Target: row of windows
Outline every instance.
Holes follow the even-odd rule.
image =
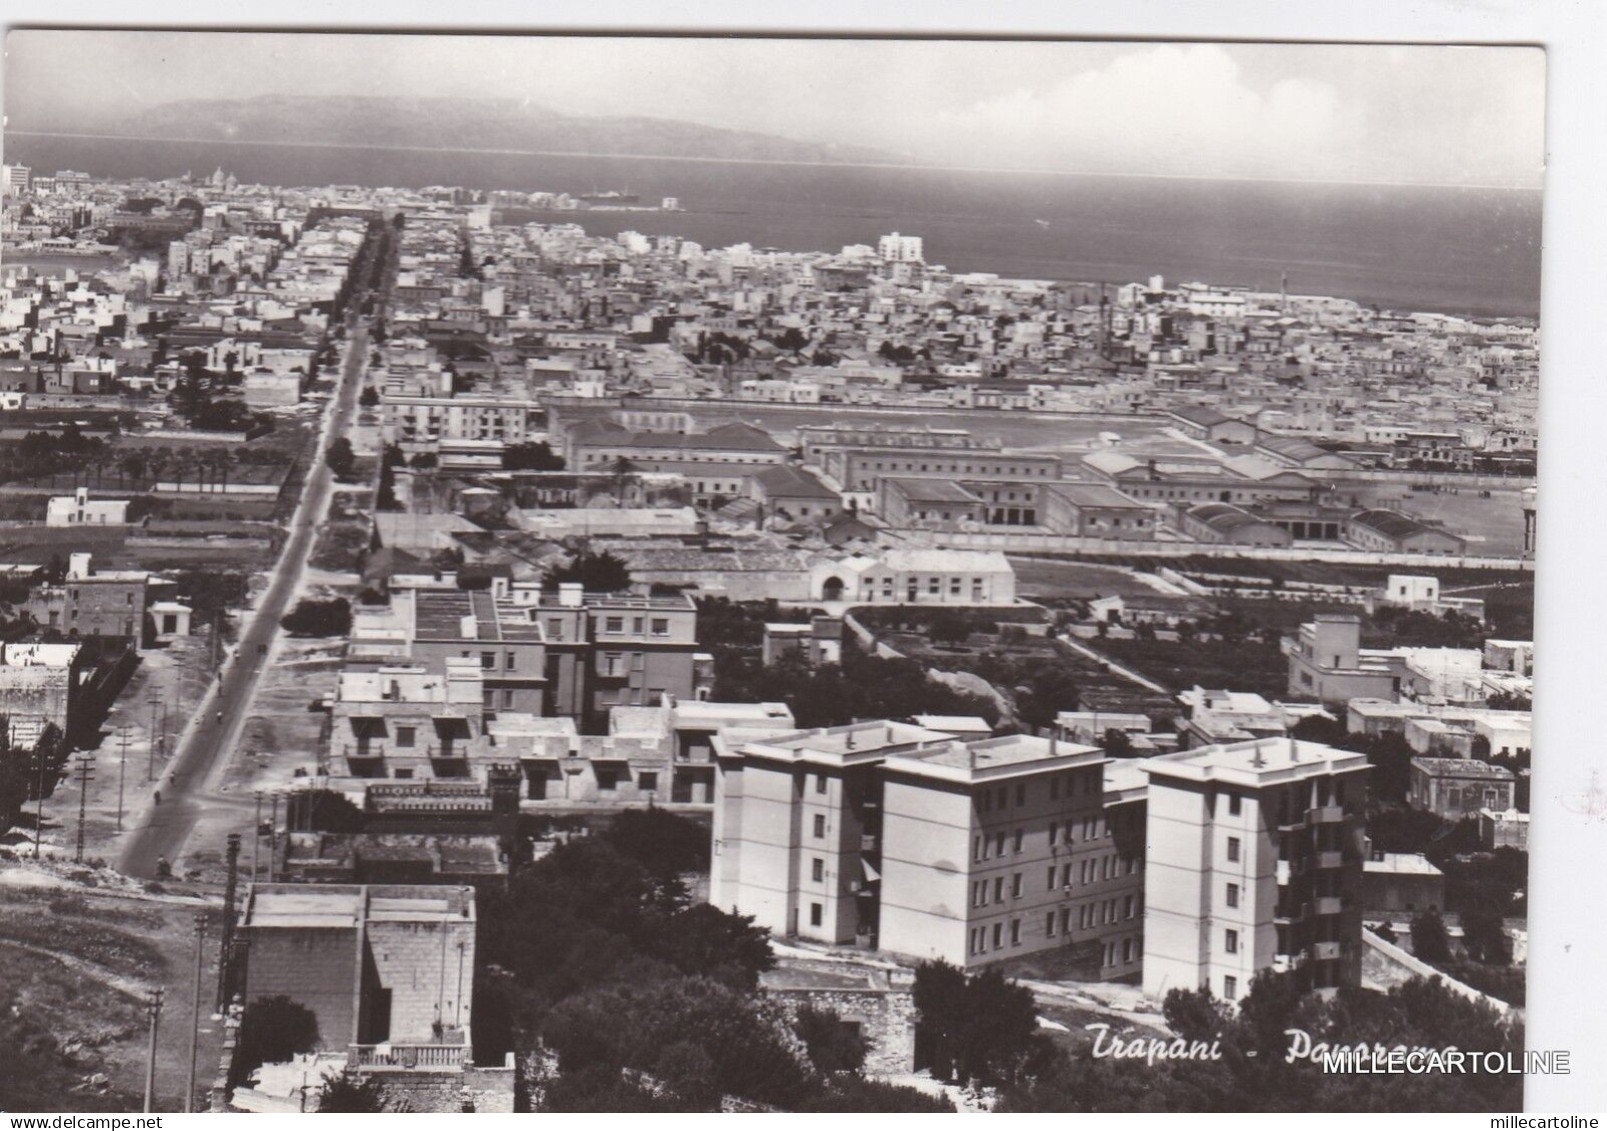
[[[1085,860],[1081,862],[1079,879],[1083,886],[1123,875],[1121,861],[1114,857],[1106,857],[1101,860]],[[1005,876],[993,877],[991,883],[986,879],[973,881],[971,893],[973,907],[981,907],[1005,902]],[[1047,869],[1045,891],[1052,893],[1059,890],[1069,890],[1072,886],[1072,868],[1069,862],[1058,867],[1051,866]],[[1018,872],[1010,876],[1009,895],[1013,900],[1024,896],[1024,875]],[[1125,897],[1125,918],[1133,918],[1135,902],[1133,894]],[[1130,858],[1125,863],[1125,875],[1132,875],[1136,870],[1136,861]],[[1114,918],[1117,896],[1108,900]]]
[[[1001,857],[1010,852],[1019,854],[1026,850],[1026,837],[1029,830],[1018,828],[1007,834],[1001,830],[991,836],[980,834],[973,838],[973,862],[983,862],[993,856]],[[1138,813],[1119,810],[1108,817],[1103,814],[1084,818],[1081,823],[1081,843],[1110,838],[1117,829],[1136,822]],[[1067,820],[1063,825],[1059,822],[1050,822],[1047,827],[1048,847],[1072,846],[1078,841],[1076,823]],[[1229,860],[1238,860],[1237,838],[1230,838]]]
[[[970,932],[970,954],[977,955],[1022,945],[1022,919],[1014,919],[972,928]],[[1128,965],[1139,959],[1139,950],[1135,937],[1126,937],[1118,941],[1114,940],[1105,943],[1102,951],[1102,966],[1107,969],[1117,964]],[[1062,909],[1058,914],[1058,935],[1069,935],[1069,909]],[[1049,913],[1046,918],[1045,935],[1050,938],[1057,936],[1057,913]]]
[[[1060,800],[1063,793],[1066,800],[1078,796],[1089,796],[1102,791],[1102,777],[1099,770],[1054,774],[1047,778],[1048,799],[1052,801]],[[975,798],[976,808],[984,814],[996,809],[1003,810],[1010,807],[1012,794],[1009,786],[1000,786],[995,789],[977,791]],[[1014,806],[1025,806],[1036,791],[1035,783],[1017,782],[1014,788]]]
[[[924,472],[933,471],[938,473],[961,474],[1013,474],[1048,476],[1054,467],[1045,465],[987,464],[978,466],[968,463],[963,466],[957,463],[934,466],[922,462],[917,470]],[[879,460],[872,463],[862,464],[858,470],[895,471],[914,471],[918,468],[913,462],[902,464]]]

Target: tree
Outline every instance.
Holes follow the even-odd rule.
[[[914,1001],[918,1016],[916,1033],[917,1065],[930,1067],[937,1078],[979,1082],[990,1087],[1018,1079],[1045,1055],[1046,1050],[1037,1030],[1037,1010],[1030,991],[1006,979],[995,966],[973,977],[942,961],[922,963],[916,970]]]
[[[963,615],[949,610],[944,610],[933,616],[926,626],[926,635],[934,644],[960,646],[967,642],[971,633],[970,623]]]
[[[378,1078],[373,1076],[360,1080],[349,1074],[331,1072],[325,1076],[320,1092],[317,1112],[323,1113],[379,1114],[386,1111],[384,1090]]]
[[[1415,956],[1424,961],[1435,964],[1450,960],[1449,937],[1442,918],[1437,912],[1430,911],[1415,915],[1411,922],[1412,949]]]
[[[297,1054],[317,1049],[320,1037],[316,1016],[311,1010],[284,995],[260,997],[246,1006],[242,1016],[238,1043],[230,1071],[231,1082],[237,1087],[247,1081],[255,1070],[264,1064],[288,1062]]]
[[[655,874],[678,875],[682,873],[706,870],[709,866],[711,846],[707,828],[688,818],[662,808],[624,809],[614,817],[605,836],[611,847]]]
[[[372,386],[365,386],[359,396],[359,404],[361,407],[368,408],[376,407],[379,403],[379,395],[376,389]]]
[[[631,576],[626,562],[609,552],[594,553],[583,550],[573,556],[567,565],[550,567],[544,574],[543,587],[548,590],[556,590],[560,584],[579,582],[587,592],[608,593],[622,592],[630,587]]]
[[[503,449],[502,465],[505,470],[557,471],[565,469],[565,461],[553,453],[549,444],[541,441],[508,445]]]
[[[822,1075],[830,1076],[840,1073],[857,1073],[863,1065],[868,1046],[857,1026],[846,1023],[832,1010],[804,1006],[798,1010],[793,1023],[794,1031],[806,1047],[811,1062]]]
[[[1101,740],[1100,744],[1108,755],[1113,758],[1130,758],[1134,756],[1133,743],[1127,732],[1117,728],[1107,728]]]
[[[281,619],[281,624],[292,636],[313,637],[335,637],[349,635],[352,619],[350,602],[344,598],[335,598],[330,600],[301,599],[293,610]]]
[[[1021,721],[1035,728],[1052,728],[1059,712],[1076,710],[1079,703],[1080,689],[1077,681],[1071,673],[1058,665],[1041,666],[1029,676],[1025,684],[1016,689],[1017,714]]]
[[[344,437],[339,437],[330,444],[325,454],[325,462],[337,479],[349,482],[355,470],[355,454],[350,441]]]
[[[1480,963],[1504,966],[1510,964],[1512,957],[1512,941],[1506,932],[1501,914],[1497,911],[1485,908],[1473,909],[1462,912],[1463,945],[1469,957]]]

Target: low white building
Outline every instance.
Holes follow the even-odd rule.
[[[121,525],[127,523],[128,500],[92,500],[86,487],[79,487],[73,495],[51,497],[47,507],[46,525],[52,527],[64,527],[80,525]]]
[[[1010,606],[1015,600],[1015,573],[1005,556],[1000,552],[938,549],[908,550],[886,550],[877,555],[861,554],[818,563],[811,569],[811,594],[814,599],[866,605]]]

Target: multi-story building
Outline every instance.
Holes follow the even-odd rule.
[[[1229,1002],[1243,998],[1254,975],[1266,970],[1296,970],[1308,986],[1322,991],[1359,983],[1361,958],[1361,876],[1365,853],[1366,756],[1315,743],[1278,738],[1206,747],[1147,760],[1148,848],[1146,861],[1143,981],[1145,992],[1158,998],[1175,988],[1204,989]]]
[[[1142,781],[1107,789],[1104,754],[1096,748],[1025,736],[963,740],[950,733],[897,722],[871,722],[744,741],[725,734],[716,739],[715,859],[710,902],[749,914],[779,935],[866,946],[915,959],[937,958],[969,967],[1031,956],[1093,978],[1136,974],[1139,960],[1144,842]]]
[[[388,607],[357,610],[347,657],[348,667],[375,667],[410,662],[442,675],[450,658],[476,658],[481,664],[484,704],[487,711],[573,717],[586,722],[600,722],[612,706],[657,704],[666,694],[679,699],[697,698],[700,679],[696,637],[696,607],[689,597],[586,593],[576,584],[566,584],[553,594],[536,585],[512,585],[498,578],[494,589],[471,591],[444,587],[397,591]]]
[[[1347,702],[1354,698],[1393,699],[1400,693],[1405,672],[1401,658],[1386,651],[1360,648],[1360,618],[1353,614],[1318,614],[1313,621],[1300,625],[1297,635],[1283,639],[1282,648],[1289,661],[1289,690],[1292,695],[1307,697],[1324,702]]]
[[[1507,768],[1471,758],[1412,757],[1407,800],[1414,807],[1454,821],[1477,816],[1481,810],[1505,811],[1514,807],[1516,776]]]
[[[1058,456],[980,450],[896,448],[826,448],[821,451],[821,469],[847,492],[876,493],[883,479],[891,477],[989,481],[1005,479],[1048,482],[1061,478],[1062,462]]]
[[[99,570],[92,568],[90,553],[72,553],[62,584],[37,586],[31,590],[26,609],[38,626],[70,636],[105,636],[131,639],[137,647],[143,639],[150,574],[143,570]]]
[[[350,1068],[387,1065],[457,1073],[472,1062],[471,1020],[476,966],[475,891],[466,887],[268,883],[252,885],[245,897],[234,950],[242,969],[241,983],[247,1002],[282,994],[316,1016],[318,1048],[348,1052]]]
[[[0,167],[0,195],[22,195],[29,191],[31,179],[31,169],[23,165],[6,164]]]
[[[1109,486],[1091,483],[1058,483],[1046,489],[1043,495],[1042,524],[1050,531],[1086,537],[1154,541],[1157,524],[1155,511]]]

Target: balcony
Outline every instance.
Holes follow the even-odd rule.
[[[1340,897],[1320,897],[1315,900],[1314,912],[1318,915],[1336,915],[1341,913],[1343,909],[1343,903]]]
[[[465,1032],[458,1043],[422,1042],[373,1044],[367,1045],[353,1044],[348,1047],[348,1066],[354,1068],[440,1071],[445,1070],[460,1071],[469,1060],[470,1047]]]
[[[1337,824],[1342,822],[1345,818],[1345,811],[1341,805],[1329,805],[1311,809],[1308,815],[1309,819],[1313,824],[1322,825]]]
[[[876,853],[879,849],[879,838],[873,834],[862,834],[860,838],[860,851],[863,853]]]
[[[1308,827],[1306,815],[1296,815],[1292,817],[1280,816],[1276,827],[1280,833],[1288,833],[1304,831]]]
[[[1308,961],[1308,953],[1303,950],[1290,954],[1281,954],[1273,956],[1272,969],[1276,972],[1287,972],[1301,967]]]
[[[1316,867],[1320,869],[1335,869],[1340,868],[1344,865],[1345,859],[1344,853],[1340,851],[1325,851],[1316,854]]]
[[[1338,942],[1318,942],[1313,944],[1312,951],[1313,958],[1319,961],[1339,959],[1342,955],[1342,944]]]
[[[1274,911],[1274,922],[1279,924],[1292,925],[1301,921],[1309,914],[1310,904],[1299,904],[1301,905],[1277,906]]]

